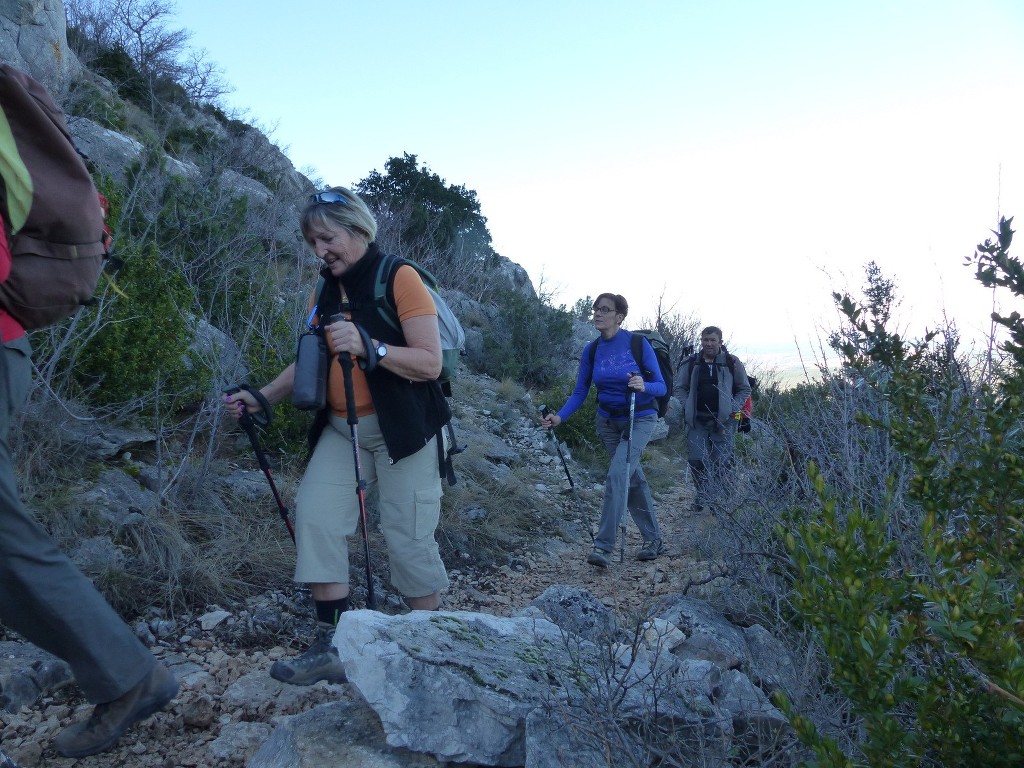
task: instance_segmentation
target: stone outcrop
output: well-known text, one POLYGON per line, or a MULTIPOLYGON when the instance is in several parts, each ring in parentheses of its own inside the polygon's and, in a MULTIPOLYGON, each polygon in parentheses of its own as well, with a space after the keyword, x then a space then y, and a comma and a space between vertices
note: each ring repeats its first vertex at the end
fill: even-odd
POLYGON ((17 712, 22 706, 31 706, 41 697, 52 693, 73 680, 70 668, 67 664, 49 653, 35 647, 11 642, 0 642, 0 709, 10 712, 17 712))
MULTIPOLYGON (((421 612, 393 615, 364 610, 345 613, 334 638, 349 679, 348 685, 286 686, 270 678, 266 669, 282 649, 254 653, 250 671, 240 666, 241 659, 212 650, 206 659, 193 653, 161 653, 182 685, 178 718, 196 733, 210 734, 187 765, 251 755, 248 768, 318 768, 323 765, 355 765, 385 768, 429 768, 456 763, 537 768, 588 765, 648 763, 656 739, 670 735, 663 747, 675 753, 699 755, 704 766, 785 764, 783 752, 793 739, 787 722, 768 697, 775 680, 796 681, 796 671, 786 651, 760 627, 738 627, 697 599, 670 600, 641 627, 630 627, 587 591, 575 586, 557 585, 548 588, 517 616, 503 617, 471 611, 421 612)), ((21 642, 0 646, 0 709, 21 714, 72 681, 66 664, 21 642)), ((180 635, 197 649, 224 627, 242 625, 244 617, 218 608, 183 623, 152 620, 148 628, 166 638, 180 635)), ((14 740, 22 757, 39 753, 14 740)), ((0 712, 0 723, 19 721, 0 712)))
POLYGON ((680 599, 638 633, 622 632, 611 615, 601 616, 600 603, 575 587, 551 587, 521 617, 505 618, 470 612, 414 613, 394 617, 366 610, 344 613, 334 640, 350 682, 379 717, 388 745, 435 756, 439 761, 534 768, 567 764, 561 758, 571 754, 579 765, 580 754, 635 756, 647 749, 643 734, 656 717, 659 729, 669 728, 675 740, 702 754, 706 765, 728 765, 731 755, 769 757, 788 733, 788 723, 753 680, 777 678, 785 653, 775 659, 770 673, 758 668, 744 638, 746 633, 698 601, 680 599), (589 606, 583 619, 566 607, 589 606))
POLYGON ((76 56, 67 47, 65 10, 62 0, 0 0, 0 62, 9 64, 32 74, 53 93, 59 95, 65 93, 71 79, 82 71, 82 67, 76 56))

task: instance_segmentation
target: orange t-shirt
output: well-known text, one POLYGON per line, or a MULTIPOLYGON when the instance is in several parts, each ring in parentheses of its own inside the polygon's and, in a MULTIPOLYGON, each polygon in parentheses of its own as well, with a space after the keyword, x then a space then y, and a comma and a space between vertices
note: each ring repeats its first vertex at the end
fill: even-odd
MULTIPOLYGON (((415 316, 436 315, 436 309, 432 298, 415 269, 407 265, 401 265, 395 273, 394 284, 394 297, 400 323, 415 316)), ((328 380, 327 402, 335 414, 343 417, 347 417, 347 404, 345 393, 343 372, 328 337, 327 344, 332 353, 332 358, 328 380)), ((363 416, 375 413, 365 374, 357 363, 353 368, 353 389, 357 416, 363 416)), ((317 299, 315 288, 309 304, 311 310, 317 299)), ((350 318, 350 313, 344 312, 345 316, 350 318)), ((313 321, 319 322, 318 315, 313 321)))

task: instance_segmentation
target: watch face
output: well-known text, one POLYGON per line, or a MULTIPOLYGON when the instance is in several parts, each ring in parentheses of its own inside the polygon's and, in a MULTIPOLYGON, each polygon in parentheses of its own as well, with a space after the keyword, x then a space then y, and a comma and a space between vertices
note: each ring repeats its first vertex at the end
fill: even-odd
POLYGON ((387 352, 387 347, 382 343, 376 347, 376 353, 378 357, 382 357, 386 356, 387 352))

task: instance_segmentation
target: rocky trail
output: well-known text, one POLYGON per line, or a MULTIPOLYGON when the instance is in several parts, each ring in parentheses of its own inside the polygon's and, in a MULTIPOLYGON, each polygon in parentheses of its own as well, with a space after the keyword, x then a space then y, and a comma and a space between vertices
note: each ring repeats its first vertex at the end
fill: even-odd
MULTIPOLYGON (((90 709, 73 683, 45 692, 41 699, 13 713, 0 709, 0 748, 22 768, 33 766, 119 766, 126 768, 189 766, 244 766, 281 720, 331 701, 359 696, 346 685, 282 686, 266 674, 275 659, 303 652, 311 627, 308 592, 297 590, 262 595, 236 607, 212 607, 205 615, 139 620, 135 628, 178 676, 182 690, 169 708, 132 727, 112 751, 78 761, 59 757, 51 746, 54 736, 71 721, 84 717, 90 709)), ((514 616, 551 585, 564 584, 582 586, 628 621, 644 614, 658 598, 683 591, 708 579, 707 567, 693 558, 695 537, 706 533, 709 521, 689 511, 690 489, 679 485, 656 497, 666 550, 656 561, 642 562, 635 559, 642 543, 634 525, 630 524, 623 563, 617 550, 610 568, 592 567, 584 561, 592 546, 585 533, 576 543, 537 540, 506 564, 481 570, 470 563, 450 566, 451 587, 444 595, 442 610, 482 612, 500 616, 514 616)), ((562 506, 566 519, 580 517, 576 503, 567 492, 561 466, 556 461, 541 469, 548 504, 562 506)), ((405 612, 392 598, 381 608, 387 613, 405 612)), ((586 503, 592 506, 600 494, 588 488, 586 503)), ((376 542, 372 551, 382 559, 383 542, 376 542)), ((9 657, 13 642, 7 642, 2 654, 9 657)))

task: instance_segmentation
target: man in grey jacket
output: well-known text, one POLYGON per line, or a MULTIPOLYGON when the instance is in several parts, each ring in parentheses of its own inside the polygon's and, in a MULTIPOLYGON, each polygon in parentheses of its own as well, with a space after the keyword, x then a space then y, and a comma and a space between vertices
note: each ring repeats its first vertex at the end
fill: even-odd
POLYGON ((752 390, 743 364, 723 348, 721 328, 709 326, 701 331, 701 351, 681 363, 674 394, 683 404, 687 435, 688 461, 696 490, 692 511, 699 511, 714 498, 730 490, 729 472, 733 464, 733 444, 742 407, 752 390))

